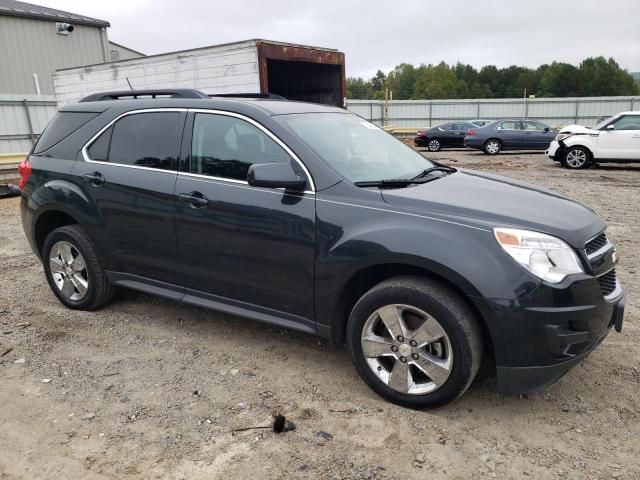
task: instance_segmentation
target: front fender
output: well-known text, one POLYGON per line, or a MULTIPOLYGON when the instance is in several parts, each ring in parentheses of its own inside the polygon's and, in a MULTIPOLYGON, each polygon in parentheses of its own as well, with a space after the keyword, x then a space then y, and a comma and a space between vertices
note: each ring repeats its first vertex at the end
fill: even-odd
POLYGON ((355 275, 372 267, 385 265, 406 266, 442 277, 468 297, 493 298, 514 301, 524 298, 541 283, 523 269, 499 247, 491 230, 466 225, 441 219, 423 217, 413 214, 405 214, 381 208, 331 202, 330 206, 319 200, 317 207, 316 312, 319 325, 330 325, 335 314, 334 307, 339 303, 342 293, 355 275))

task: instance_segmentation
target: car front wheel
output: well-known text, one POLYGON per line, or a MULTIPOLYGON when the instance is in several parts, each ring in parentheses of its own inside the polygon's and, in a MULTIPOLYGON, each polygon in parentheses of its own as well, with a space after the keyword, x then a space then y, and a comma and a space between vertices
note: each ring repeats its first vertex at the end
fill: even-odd
POLYGON ((582 169, 588 167, 591 159, 590 152, 586 148, 582 147, 569 147, 565 152, 562 160, 562 164, 565 168, 574 169, 582 169))
POLYGON ((445 286, 433 280, 406 276, 384 281, 367 292, 356 304, 349 318, 347 330, 347 344, 357 371, 367 384, 377 393, 389 401, 410 408, 424 408, 435 407, 451 402, 463 394, 471 384, 479 368, 482 354, 482 334, 471 310, 457 294, 445 286))

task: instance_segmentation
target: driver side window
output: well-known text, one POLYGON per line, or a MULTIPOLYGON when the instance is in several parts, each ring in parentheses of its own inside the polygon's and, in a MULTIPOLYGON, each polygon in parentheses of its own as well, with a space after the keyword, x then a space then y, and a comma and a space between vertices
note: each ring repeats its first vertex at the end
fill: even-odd
POLYGON ((191 153, 190 172, 198 174, 236 180, 246 181, 249 167, 254 164, 263 163, 293 162, 287 152, 270 137, 257 127, 244 120, 226 115, 197 113, 194 120, 191 153))
POLYGON ((620 118, 613 123, 615 130, 640 130, 640 115, 628 115, 620 118))

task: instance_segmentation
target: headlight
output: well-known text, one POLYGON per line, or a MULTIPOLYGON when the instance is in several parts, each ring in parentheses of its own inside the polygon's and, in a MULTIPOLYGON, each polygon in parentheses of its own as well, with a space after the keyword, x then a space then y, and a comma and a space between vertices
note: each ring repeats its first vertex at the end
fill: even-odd
POLYGON ((569 133, 559 133, 555 138, 556 141, 560 141, 565 139, 571 136, 573 134, 569 133))
POLYGON ((498 242, 504 250, 522 266, 530 272, 543 280, 552 283, 560 283, 568 274, 584 273, 579 260, 572 248, 563 241, 555 237, 545 234, 532 231, 506 228, 494 228, 494 233, 498 242))

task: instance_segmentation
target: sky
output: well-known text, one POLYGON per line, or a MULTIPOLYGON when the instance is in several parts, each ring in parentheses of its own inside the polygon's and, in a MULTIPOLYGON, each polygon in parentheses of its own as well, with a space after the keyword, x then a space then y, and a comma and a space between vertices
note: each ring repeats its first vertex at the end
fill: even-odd
POLYGON ((193 0, 32 0, 33 3, 103 19, 111 23, 108 35, 111 40, 147 54, 153 54, 257 38, 333 48, 345 52, 347 75, 369 78, 379 69, 386 73, 399 63, 427 64, 464 62, 479 68, 489 63, 504 68, 512 64, 533 67, 554 61, 576 64, 590 56, 612 57, 629 72, 640 72, 640 0, 456 0, 421 1, 335 0, 310 1, 264 0, 201 1, 193 0))

